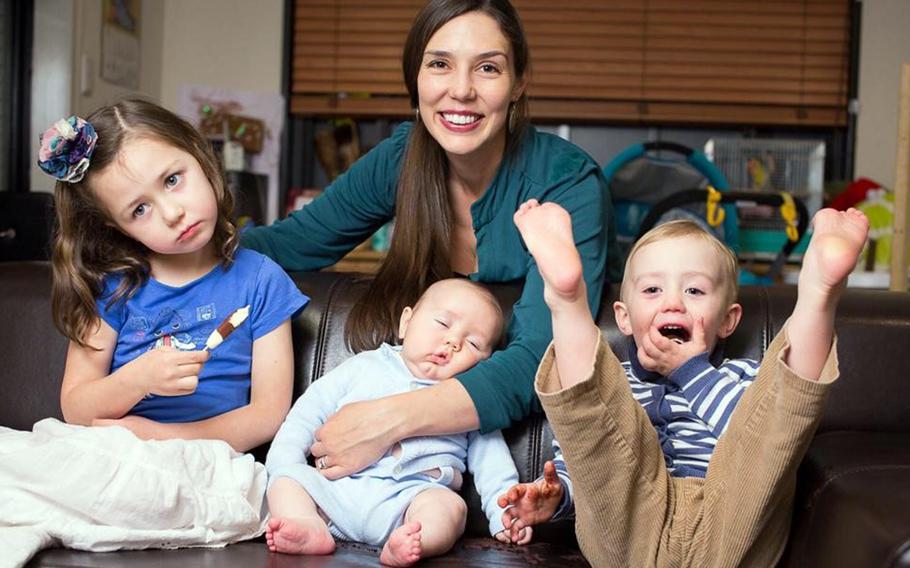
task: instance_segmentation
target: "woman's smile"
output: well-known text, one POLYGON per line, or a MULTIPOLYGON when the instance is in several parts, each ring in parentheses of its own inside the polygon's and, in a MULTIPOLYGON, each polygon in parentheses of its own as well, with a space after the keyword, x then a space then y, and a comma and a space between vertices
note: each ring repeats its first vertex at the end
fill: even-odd
POLYGON ((482 123, 483 115, 468 111, 443 111, 437 114, 442 118, 442 124, 448 129, 454 132, 468 132, 477 128, 482 123))

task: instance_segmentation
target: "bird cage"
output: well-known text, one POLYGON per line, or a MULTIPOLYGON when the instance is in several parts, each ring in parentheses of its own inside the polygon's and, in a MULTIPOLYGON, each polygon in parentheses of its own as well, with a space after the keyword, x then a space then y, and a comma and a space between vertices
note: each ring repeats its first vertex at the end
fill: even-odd
MULTIPOLYGON (((822 207, 824 176, 825 142, 817 140, 762 139, 742 138, 711 138, 705 145, 705 154, 726 177, 732 190, 738 190, 775 193, 786 192, 803 201, 810 217, 822 207)), ((739 204, 740 252, 758 257, 779 251, 785 237, 785 223, 778 212, 768 207, 739 204)), ((795 252, 805 249, 805 241, 795 252)))

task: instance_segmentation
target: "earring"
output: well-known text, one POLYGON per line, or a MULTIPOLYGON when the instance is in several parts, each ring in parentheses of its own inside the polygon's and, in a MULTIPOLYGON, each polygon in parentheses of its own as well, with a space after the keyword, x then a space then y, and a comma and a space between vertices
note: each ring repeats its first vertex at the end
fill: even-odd
POLYGON ((509 107, 507 124, 508 132, 510 133, 514 130, 515 114, 515 102, 511 102, 509 107))
POLYGON ((419 122, 420 120, 419 108, 415 108, 415 122, 419 122))

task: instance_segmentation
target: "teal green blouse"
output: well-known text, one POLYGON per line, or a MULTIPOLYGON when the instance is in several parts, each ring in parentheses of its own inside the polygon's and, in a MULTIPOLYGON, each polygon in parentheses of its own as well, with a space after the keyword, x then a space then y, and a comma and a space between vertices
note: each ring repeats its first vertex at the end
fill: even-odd
MULTIPOLYGON (((607 186, 597 162, 576 146, 556 136, 529 128, 518 150, 505 157, 488 190, 470 207, 477 244, 478 271, 469 278, 485 283, 525 281, 521 297, 515 305, 507 333, 507 346, 457 377, 472 398, 484 433, 506 427, 540 408, 532 383, 538 364, 552 337, 550 313, 543 299, 543 284, 534 260, 525 247, 511 217, 520 205, 529 198, 561 204, 572 216, 574 238, 582 260, 589 302, 596 316, 605 279, 608 251, 614 244, 611 203, 607 186)), ((243 233, 242 244, 269 256, 288 271, 308 271, 330 266, 394 216, 397 183, 402 159, 412 125, 404 122, 391 135, 353 165, 309 205, 270 226, 255 228, 243 233)))

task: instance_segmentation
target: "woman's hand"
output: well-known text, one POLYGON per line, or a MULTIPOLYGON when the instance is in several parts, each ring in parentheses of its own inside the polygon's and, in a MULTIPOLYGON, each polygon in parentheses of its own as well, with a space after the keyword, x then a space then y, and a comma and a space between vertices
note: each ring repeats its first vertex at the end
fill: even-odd
POLYGON ((336 479, 353 474, 378 461, 387 450, 398 440, 394 438, 393 429, 397 419, 402 418, 395 411, 396 402, 394 398, 384 398, 353 403, 346 405, 328 419, 324 425, 316 431, 316 441, 310 449, 317 465, 325 465, 318 470, 328 479, 336 479))
POLYGON ((336 479, 353 474, 376 462, 396 443, 405 438, 417 436, 435 436, 475 430, 479 427, 479 421, 471 398, 459 381, 449 379, 432 386, 378 399, 347 404, 328 419, 315 433, 315 441, 310 450, 322 474, 329 479, 336 479))

